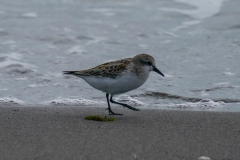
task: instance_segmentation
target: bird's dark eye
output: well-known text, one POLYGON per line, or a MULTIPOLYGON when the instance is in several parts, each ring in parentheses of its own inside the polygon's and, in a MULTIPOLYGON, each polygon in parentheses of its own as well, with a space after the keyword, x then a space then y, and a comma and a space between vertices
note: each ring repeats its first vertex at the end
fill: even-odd
POLYGON ((146 63, 151 66, 153 64, 149 61, 146 63))

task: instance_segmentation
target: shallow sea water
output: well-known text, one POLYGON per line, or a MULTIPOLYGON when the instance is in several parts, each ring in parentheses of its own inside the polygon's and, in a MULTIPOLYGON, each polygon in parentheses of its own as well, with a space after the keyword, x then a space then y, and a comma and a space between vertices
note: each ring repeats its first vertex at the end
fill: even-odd
POLYGON ((160 1, 154 0, 113 1, 103 0, 98 1, 58 0, 24 0, 14 1, 0 0, 0 104, 25 106, 48 105, 106 106, 105 94, 92 88, 84 81, 76 77, 63 75, 62 70, 77 70, 90 68, 105 62, 130 57, 140 53, 149 53, 155 58, 157 66, 166 76, 165 78, 155 73, 151 73, 147 82, 141 87, 136 90, 120 95, 115 96, 116 100, 130 104, 139 108, 204 110, 209 111, 240 111, 240 33, 240 12, 239 7, 240 1, 230 0, 197 0, 193 2, 189 0, 160 1))

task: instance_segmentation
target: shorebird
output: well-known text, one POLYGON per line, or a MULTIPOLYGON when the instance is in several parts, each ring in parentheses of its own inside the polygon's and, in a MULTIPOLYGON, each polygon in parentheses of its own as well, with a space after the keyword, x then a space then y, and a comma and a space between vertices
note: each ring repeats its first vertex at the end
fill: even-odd
POLYGON ((131 58, 127 58, 102 64, 90 69, 85 70, 71 71, 63 71, 64 74, 68 74, 76 76, 81 78, 87 82, 91 86, 96 89, 97 89, 106 93, 106 97, 108 105, 108 110, 110 115, 121 115, 123 114, 114 113, 111 108, 109 101, 112 103, 118 104, 123 106, 134 111, 139 111, 139 109, 132 107, 127 104, 122 103, 114 101, 113 98, 114 95, 128 92, 137 88, 141 86, 145 83, 148 78, 151 71, 155 71, 164 77, 164 74, 160 70, 156 68, 155 60, 151 55, 145 54, 139 54, 131 58), (110 94, 110 100, 108 99, 110 94))

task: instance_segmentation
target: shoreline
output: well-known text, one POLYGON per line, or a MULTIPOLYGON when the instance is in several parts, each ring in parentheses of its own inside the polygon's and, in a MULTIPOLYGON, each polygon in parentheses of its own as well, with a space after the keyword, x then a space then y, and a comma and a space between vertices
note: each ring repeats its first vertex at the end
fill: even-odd
POLYGON ((2 105, 0 115, 1 118, 0 125, 1 140, 0 151, 2 159, 140 159, 159 159, 163 160, 178 159, 197 159, 202 156, 206 156, 211 158, 211 160, 218 159, 238 159, 240 156, 240 113, 236 112, 193 111, 157 110, 143 109, 138 112, 120 108, 113 108, 116 113, 123 113, 123 116, 114 116, 117 121, 109 122, 104 122, 85 120, 85 116, 92 115, 97 115, 111 117, 104 108, 98 107, 55 106, 47 107, 27 107, 5 106, 2 105))

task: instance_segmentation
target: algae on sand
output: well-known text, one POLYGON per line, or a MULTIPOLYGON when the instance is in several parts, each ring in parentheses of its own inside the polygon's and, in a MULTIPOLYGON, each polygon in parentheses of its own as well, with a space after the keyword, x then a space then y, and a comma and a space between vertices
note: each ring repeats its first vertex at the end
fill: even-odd
POLYGON ((108 118, 107 116, 102 117, 98 115, 93 115, 91 116, 86 116, 85 119, 88 120, 101 121, 107 122, 108 121, 114 121, 117 119, 113 117, 108 118))

